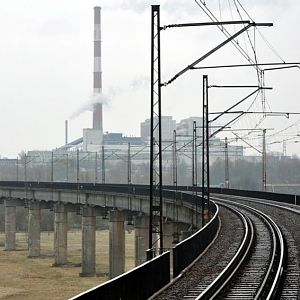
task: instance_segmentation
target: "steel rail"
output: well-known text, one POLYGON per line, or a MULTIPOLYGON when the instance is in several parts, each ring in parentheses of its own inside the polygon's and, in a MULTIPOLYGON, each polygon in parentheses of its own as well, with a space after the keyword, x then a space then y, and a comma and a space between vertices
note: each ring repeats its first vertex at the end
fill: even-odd
POLYGON ((233 199, 237 199, 245 201, 253 202, 254 203, 267 205, 273 207, 274 207, 285 210, 292 213, 299 214, 300 216, 300 209, 297 210, 289 206, 296 204, 290 204, 283 202, 279 206, 278 202, 274 204, 272 200, 264 199, 266 200, 259 200, 256 198, 247 197, 243 196, 232 195, 224 194, 214 194, 214 196, 221 197, 228 197, 233 199), (290 205, 288 206, 285 205, 290 205))
MULTIPOLYGON (((281 231, 277 224, 267 215, 261 212, 259 213, 264 216, 269 222, 270 225, 271 223, 272 228, 274 231, 274 236, 276 239, 276 250, 275 247, 274 246, 274 250, 273 261, 275 261, 275 255, 276 255, 275 251, 278 251, 280 256, 276 272, 276 275, 274 276, 273 283, 266 298, 267 299, 271 299, 275 298, 276 295, 279 287, 283 272, 283 269, 284 259, 286 255, 285 250, 285 246, 283 236, 281 231)), ((268 278, 266 277, 264 282, 264 286, 266 286, 267 281, 270 276, 271 276, 271 266, 270 266, 268 274, 268 278)), ((262 286, 259 292, 263 293, 264 292, 264 288, 262 286)), ((256 297, 257 300, 260 297, 256 297)), ((254 210, 258 211, 259 210, 253 209, 254 210)))
POLYGON ((250 252, 254 239, 254 228, 251 220, 246 216, 237 210, 223 203, 218 202, 218 205, 223 206, 231 210, 236 214, 237 214, 243 223, 244 228, 245 232, 244 237, 237 252, 236 253, 229 263, 218 276, 195 300, 206 299, 212 299, 216 297, 220 292, 229 282, 239 269, 241 265, 245 260, 250 252))
MULTIPOLYGON (((229 200, 225 200, 221 198, 214 197, 215 200, 224 201, 233 205, 242 207, 244 209, 251 211, 264 220, 265 223, 269 228, 272 238, 273 243, 272 252, 269 265, 262 282, 260 286, 254 299, 259 299, 263 296, 264 299, 274 299, 277 295, 278 289, 282 278, 284 261, 286 257, 285 245, 282 233, 280 229, 273 219, 264 213, 256 209, 243 204, 238 203, 234 203, 229 200), (274 273, 274 267, 275 269, 275 275, 271 275, 274 273), (278 259, 275 258, 278 257, 278 259)), ((203 297, 198 299, 204 299, 203 297)))

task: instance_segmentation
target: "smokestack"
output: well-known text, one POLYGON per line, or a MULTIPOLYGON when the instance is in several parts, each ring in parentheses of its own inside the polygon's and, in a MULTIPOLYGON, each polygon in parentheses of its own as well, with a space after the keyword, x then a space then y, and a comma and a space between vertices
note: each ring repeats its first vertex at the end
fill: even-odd
POLYGON ((68 120, 65 120, 65 145, 69 144, 68 143, 68 120))
MULTIPOLYGON (((101 58, 101 7, 94 7, 94 71, 93 90, 96 100, 98 95, 102 93, 102 81, 101 58)), ((103 133, 102 107, 102 103, 95 103, 93 110, 93 129, 101 130, 103 133)))

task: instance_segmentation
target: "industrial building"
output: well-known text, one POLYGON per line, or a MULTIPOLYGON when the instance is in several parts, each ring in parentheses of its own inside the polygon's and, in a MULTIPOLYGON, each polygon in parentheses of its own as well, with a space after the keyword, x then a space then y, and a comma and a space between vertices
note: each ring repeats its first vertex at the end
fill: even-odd
MULTIPOLYGON (((105 182, 105 176, 109 176, 111 170, 118 170, 119 182, 126 182, 128 174, 125 173, 131 163, 132 169, 136 171, 136 178, 141 179, 148 172, 148 166, 150 158, 150 118, 140 123, 140 137, 125 136, 120 132, 114 133, 104 132, 103 121, 103 105, 101 101, 102 87, 101 46, 101 7, 94 7, 94 40, 93 105, 92 128, 84 128, 81 138, 68 142, 68 121, 65 122, 65 144, 52 150, 44 151, 29 151, 21 156, 19 160, 1 161, 13 173, 15 178, 24 180, 35 179, 40 180, 83 181, 105 182)), ((165 167, 164 172, 171 175, 174 152, 174 130, 177 136, 176 148, 178 163, 183 163, 189 168, 192 163, 192 147, 193 123, 196 122, 197 130, 197 138, 200 144, 202 133, 202 117, 189 117, 178 122, 171 116, 162 116, 161 121, 162 128, 163 158, 165 167)), ((218 157, 224 158, 225 143, 217 137, 212 137, 210 143, 211 163, 218 157)), ((228 153, 230 160, 243 156, 243 146, 228 146, 228 153)), ((201 164, 201 146, 198 146, 197 152, 201 164)))
MULTIPOLYGON (((111 133, 103 131, 103 112, 101 100, 102 84, 101 53, 101 7, 94 7, 94 62, 93 85, 93 93, 95 101, 93 108, 93 128, 83 128, 83 136, 71 142, 67 142, 68 124, 66 121, 66 143, 54 151, 60 153, 69 152, 73 150, 78 150, 88 153, 102 153, 104 147, 107 151, 109 149, 120 156, 127 155, 128 149, 128 145, 135 148, 139 155, 135 155, 134 159, 140 162, 148 162, 150 154, 150 118, 140 123, 140 137, 129 137, 125 136, 121 133, 111 133)), ((191 152, 191 146, 189 141, 192 139, 193 131, 193 123, 196 122, 197 128, 197 135, 200 139, 202 135, 202 117, 190 117, 182 120, 177 123, 172 116, 161 116, 162 140, 167 149, 165 151, 164 159, 169 159, 168 151, 172 152, 167 144, 172 143, 175 129, 177 133, 177 147, 185 148, 185 152, 191 152), (182 147, 186 144, 188 147, 182 147)), ((211 148, 211 152, 213 156, 224 156, 224 142, 215 137, 210 140, 211 148)), ((229 156, 243 156, 243 147, 229 146, 229 156)))
MULTIPOLYGON (((173 133, 176 128, 176 121, 172 119, 174 118, 171 116, 161 116, 161 120, 162 138, 163 141, 171 141, 173 138, 173 133)), ((151 125, 150 123, 150 119, 146 119, 145 121, 140 124, 140 128, 141 138, 145 141, 150 141, 150 129, 151 125)), ((158 139, 157 132, 156 130, 155 134, 156 134, 155 138, 158 139)), ((157 123, 157 120, 155 120, 155 123, 157 123)))

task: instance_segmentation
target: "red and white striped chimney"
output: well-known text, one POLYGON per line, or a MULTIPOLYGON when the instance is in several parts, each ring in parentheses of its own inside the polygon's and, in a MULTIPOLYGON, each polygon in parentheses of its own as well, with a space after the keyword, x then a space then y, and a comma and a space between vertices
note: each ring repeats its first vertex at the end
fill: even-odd
MULTIPOLYGON (((94 7, 94 72, 93 87, 93 91, 95 99, 100 98, 98 97, 102 92, 102 81, 101 58, 101 7, 94 7)), ((103 133, 103 124, 102 107, 102 103, 95 103, 93 109, 93 129, 101 130, 103 133)))

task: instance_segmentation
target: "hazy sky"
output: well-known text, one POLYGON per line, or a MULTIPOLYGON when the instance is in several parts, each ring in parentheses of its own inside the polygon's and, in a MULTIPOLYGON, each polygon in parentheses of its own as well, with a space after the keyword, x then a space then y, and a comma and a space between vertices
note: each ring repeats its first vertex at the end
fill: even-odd
MULTIPOLYGON (((87 105, 92 94, 93 51, 93 6, 102 6, 102 47, 103 91, 108 100, 104 108, 104 131, 115 132, 138 136, 140 122, 150 116, 149 87, 150 63, 150 4, 161 3, 161 24, 203 21, 209 20, 193 0, 163 0, 159 1, 137 0, 87 0, 83 1, 59 0, 0 0, 0 97, 2 105, 0 112, 0 156, 14 157, 22 150, 45 150, 61 146, 64 142, 64 120, 69 119, 69 139, 74 140, 82 135, 82 128, 92 127, 92 115, 89 110, 78 115, 87 105)), ((256 0, 250 1, 240 0, 251 16, 257 22, 273 22, 274 26, 260 30, 286 62, 300 62, 300 0, 256 0)), ((229 85, 257 85, 255 69, 246 70, 190 71, 171 85, 163 89, 163 115, 173 115, 177 121, 187 117, 201 115, 201 83, 203 74, 208 74, 210 84, 229 85)), ((164 82, 213 47, 224 40, 222 33, 216 28, 193 28, 191 29, 169 29, 162 32, 162 76, 164 82)), ((299 98, 300 69, 287 69, 289 70, 266 72, 265 84, 274 88, 266 93, 267 109, 276 111, 300 112, 299 98)), ((290 126, 289 130, 283 131, 287 138, 300 134, 300 116, 294 116, 287 119, 281 116, 268 118, 258 127, 263 128, 275 128, 269 135, 290 126)), ((210 111, 223 110, 251 91, 228 91, 212 89, 210 96, 210 111)), ((201 64, 201 66, 219 64, 248 63, 233 46, 229 45, 201 64)), ((226 20, 239 19, 232 0, 206 0, 207 4, 219 19, 226 20)), ((259 62, 280 62, 279 57, 272 52, 261 39, 256 31, 256 50, 259 62)), ((300 156, 300 143, 293 143, 298 139, 292 139, 287 142, 288 154, 296 153, 300 156)), ((259 116, 252 116, 245 119, 238 125, 244 127, 253 126, 259 122, 259 116)), ((239 38, 239 44, 251 53, 251 47, 245 35, 239 38)), ((269 142, 280 141, 286 138, 281 135, 269 136, 269 142)), ((282 150, 282 143, 269 145, 269 150, 282 150)), ((258 99, 249 110, 258 110, 262 102, 258 99)), ((251 97, 243 109, 247 109, 254 99, 251 97)), ((231 33, 239 28, 230 27, 231 33)), ((255 36, 252 29, 248 35, 255 36)), ((253 143, 260 143, 253 138, 253 143)))

